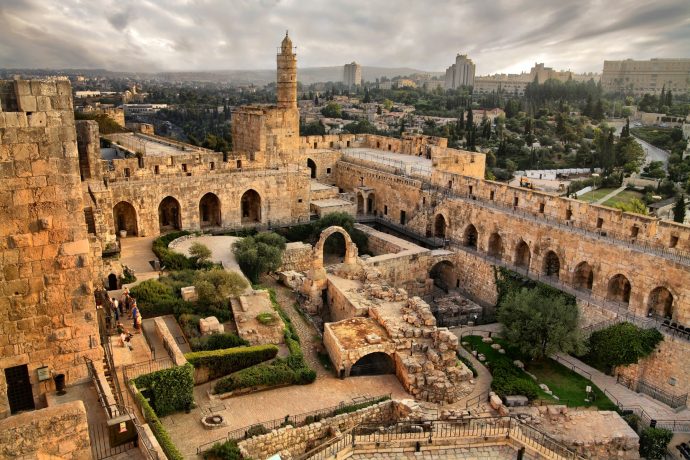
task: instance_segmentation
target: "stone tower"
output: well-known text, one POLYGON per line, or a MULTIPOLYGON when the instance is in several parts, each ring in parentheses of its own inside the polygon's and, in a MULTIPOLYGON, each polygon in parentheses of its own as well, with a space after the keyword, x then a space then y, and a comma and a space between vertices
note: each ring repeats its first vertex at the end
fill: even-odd
POLYGON ((296 55, 293 51, 293 45, 286 31, 286 35, 281 44, 280 52, 277 56, 277 106, 280 108, 292 109, 297 107, 297 62, 296 55))
POLYGON ((64 374, 68 385, 85 380, 88 376, 84 357, 99 362, 102 356, 99 338, 93 281, 100 273, 101 258, 94 255, 99 249, 91 246, 85 220, 80 175, 96 175, 96 168, 80 170, 70 82, 65 80, 29 81, 0 81, 0 224, 0 344, 0 419, 12 413, 42 406, 44 394, 53 390, 51 375, 64 374))

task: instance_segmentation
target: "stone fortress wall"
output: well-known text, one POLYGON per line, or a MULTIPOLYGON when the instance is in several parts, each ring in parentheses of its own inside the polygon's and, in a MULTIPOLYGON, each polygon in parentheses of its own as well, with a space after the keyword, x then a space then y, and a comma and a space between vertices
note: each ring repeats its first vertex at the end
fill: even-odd
POLYGON ((0 331, 0 383, 0 419, 10 414, 8 391, 24 404, 34 403, 37 408, 45 405, 42 395, 53 388, 53 379, 39 383, 37 368, 47 366, 49 372, 65 374, 67 383, 72 384, 88 378, 84 357, 100 362, 102 351, 99 345, 93 281, 100 274, 101 260, 93 257, 95 251, 87 233, 80 183, 80 169, 70 83, 66 80, 32 81, 0 81, 0 257, 2 268, 0 275, 0 331), (8 388, 7 373, 20 374, 26 371, 31 387, 25 386, 23 377, 17 377, 12 388, 8 388))

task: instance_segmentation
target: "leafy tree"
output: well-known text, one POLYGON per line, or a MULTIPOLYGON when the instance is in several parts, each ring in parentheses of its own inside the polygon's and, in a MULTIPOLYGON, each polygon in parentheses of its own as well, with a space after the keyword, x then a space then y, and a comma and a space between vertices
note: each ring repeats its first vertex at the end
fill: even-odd
POLYGON ((603 104, 602 103, 601 99, 598 99, 596 103, 593 110, 592 114, 592 118, 595 120, 599 121, 603 120, 604 116, 603 104))
POLYGON ((282 264, 282 256, 286 243, 285 239, 281 236, 272 232, 264 232, 253 236, 246 237, 234 244, 234 253, 240 267, 245 275, 254 283, 258 283, 260 274, 276 270, 282 264))
POLYGON ((392 109, 393 105, 393 101, 392 101, 389 99, 384 99, 383 104, 384 108, 389 111, 392 109))
POLYGON ((640 456, 646 459, 653 460, 666 458, 667 447, 673 436, 673 432, 664 428, 654 428, 648 427, 640 433, 639 450, 640 456))
POLYGON ((368 87, 365 87, 364 94, 363 103, 367 103, 371 102, 371 99, 368 87))
POLYGON ((633 324, 625 322, 614 325, 592 333, 588 341, 589 350, 585 358, 586 362, 610 374, 616 366, 635 364, 642 358, 649 355, 663 339, 663 335, 656 329, 642 329, 633 324))
POLYGON ((211 258, 212 254, 211 250, 203 244, 198 242, 194 242, 191 246, 189 250, 190 256, 196 258, 198 263, 202 264, 206 262, 211 258))
POLYGON ((342 118, 342 107, 338 103, 334 102, 329 102, 325 107, 321 109, 321 113, 326 117, 331 118, 342 118))
POLYGON ((577 327, 579 313, 576 305, 569 304, 562 295, 544 293, 538 289, 524 289, 510 292, 501 303, 498 313, 498 320, 503 324, 503 336, 523 353, 533 359, 540 359, 558 352, 568 353, 582 350, 583 346, 577 327))
POLYGON ((206 303, 219 305, 224 303, 228 298, 237 296, 243 292, 248 286, 244 278, 239 274, 235 272, 230 272, 223 269, 213 269, 208 271, 202 271, 197 274, 194 285, 200 301, 206 303))
POLYGON ((681 192, 674 206, 673 211, 673 221, 679 223, 683 223, 685 219, 686 211, 686 205, 684 196, 681 192))
POLYGON ((620 202, 615 204, 614 207, 621 210, 625 212, 633 213, 643 215, 648 215, 648 211, 647 207, 644 202, 636 198, 634 198, 629 201, 625 203, 620 202))

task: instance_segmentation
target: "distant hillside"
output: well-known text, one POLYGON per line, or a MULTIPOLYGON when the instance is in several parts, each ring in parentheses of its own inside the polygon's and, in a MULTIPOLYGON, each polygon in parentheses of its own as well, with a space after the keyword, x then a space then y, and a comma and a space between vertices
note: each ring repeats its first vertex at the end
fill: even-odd
MULTIPOLYGON (((237 70, 202 72, 171 72, 161 73, 156 76, 171 81, 205 81, 226 82, 241 85, 252 83, 259 86, 274 82, 276 78, 276 70, 237 70)), ((318 82, 341 82, 343 77, 343 66, 338 66, 325 67, 298 68, 298 79, 302 84, 307 85, 318 82)), ((442 72, 431 72, 410 68, 393 68, 362 66, 362 78, 366 81, 372 81, 383 76, 390 78, 418 73, 428 73, 435 76, 441 76, 442 72)))
MULTIPOLYGON (((122 72, 103 69, 0 69, 0 78, 11 78, 15 75, 34 76, 67 75, 65 76, 81 75, 92 77, 97 76, 121 78, 151 78, 169 81, 189 81, 230 83, 237 85, 243 85, 252 84, 260 86, 275 82, 276 76, 276 69, 254 70, 239 70, 187 72, 183 71, 173 72, 148 73, 144 72, 122 72)), ((338 66, 322 67, 298 68, 298 81, 305 85, 320 82, 341 82, 343 77, 343 66, 338 66)), ((394 68, 362 66, 362 78, 366 81, 373 81, 377 78, 385 77, 390 78, 418 73, 426 73, 435 76, 442 76, 443 72, 430 72, 406 67, 394 68)))

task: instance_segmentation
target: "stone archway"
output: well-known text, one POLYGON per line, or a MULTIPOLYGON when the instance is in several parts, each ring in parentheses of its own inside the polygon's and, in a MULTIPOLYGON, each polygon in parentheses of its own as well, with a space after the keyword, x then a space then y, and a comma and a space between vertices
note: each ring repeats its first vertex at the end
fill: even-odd
POLYGON ((331 226, 324 230, 323 230, 317 243, 314 248, 314 257, 315 267, 320 266, 322 269, 324 265, 324 247, 327 239, 336 233, 339 233, 343 238, 345 242, 345 252, 343 260, 343 264, 348 265, 355 265, 358 252, 357 247, 353 242, 349 234, 344 228, 337 226, 331 226))
POLYGON ((559 279, 560 275, 560 270, 561 264, 560 259, 555 252, 550 250, 546 254, 543 261, 542 271, 544 275, 557 279, 559 279))
POLYGON ((621 303, 628 304, 630 300, 631 288, 631 284, 626 276, 622 274, 617 274, 609 280, 607 292, 607 300, 621 303))
POLYGON ((261 208, 261 197, 258 192, 252 189, 248 189, 241 197, 241 219, 242 223, 258 223, 262 221, 261 208))
POLYGON ((439 213, 436 216, 434 220, 434 229, 433 236, 439 238, 446 238, 447 230, 447 223, 444 215, 439 213))
POLYGON ((652 290, 649 296, 648 305, 649 312, 654 315, 672 320, 674 314, 673 307, 674 296, 666 287, 660 286, 652 290))
POLYGON ((114 273, 110 273, 107 278, 108 282, 108 290, 115 290, 119 289, 119 280, 118 276, 114 273))
POLYGON ((524 240, 520 240, 516 248, 515 253, 515 265, 522 268, 529 269, 530 265, 531 258, 531 254, 530 249, 528 245, 524 240))
POLYGON ((592 267, 586 262, 580 262, 575 269, 573 277, 573 287, 580 290, 591 291, 593 286, 594 273, 592 267))
POLYGON ((181 229, 181 215, 179 202, 173 196, 166 196, 160 203, 158 207, 159 223, 159 227, 160 233, 164 233, 166 231, 181 229))
POLYGON ((307 166, 310 170, 310 176, 313 180, 317 178, 317 168, 316 164, 312 159, 308 158, 307 161, 307 166))
POLYGON ((128 236, 138 236, 138 226, 136 210, 130 202, 122 201, 114 205, 113 212, 116 233, 119 234, 124 230, 128 236))
POLYGON ((453 263, 447 260, 442 260, 433 265, 429 272, 429 278, 433 280, 433 285, 447 293, 455 287, 456 280, 455 269, 453 263))
POLYGON ((477 249, 478 233, 475 226, 473 224, 469 224, 466 228, 463 234, 463 245, 472 248, 477 249))
POLYGON ((395 366, 393 358, 385 352, 373 352, 360 357, 352 366, 349 371, 349 376, 351 377, 358 376, 391 374, 395 373, 395 366))
POLYGON ((218 196, 210 192, 204 195, 200 200, 199 204, 200 228, 216 227, 221 227, 221 204, 218 196))
POLYGON ((501 259, 503 255, 503 244, 501 236, 496 232, 491 234, 489 239, 488 246, 488 252, 489 256, 501 259))

